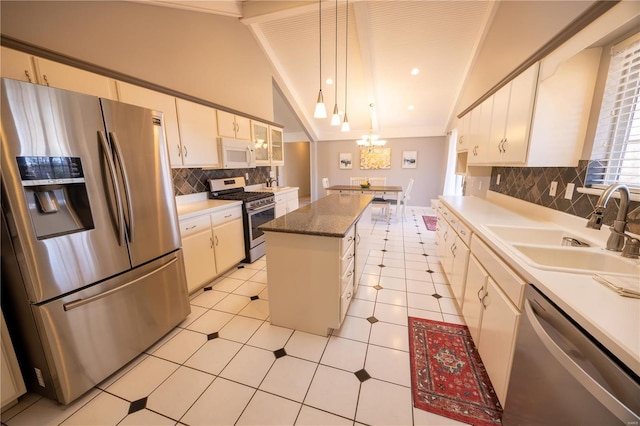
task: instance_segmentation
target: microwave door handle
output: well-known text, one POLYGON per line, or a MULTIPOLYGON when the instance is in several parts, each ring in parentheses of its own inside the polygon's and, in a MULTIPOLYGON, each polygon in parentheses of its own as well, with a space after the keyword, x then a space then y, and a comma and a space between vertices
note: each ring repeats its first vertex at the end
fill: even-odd
POLYGON ((247 148, 247 149, 249 152, 249 166, 251 166, 255 164, 255 156, 254 149, 253 151, 249 145, 247 148))
POLYGON ((123 180, 129 220, 129 224, 127 228, 129 242, 134 243, 134 215, 131 197, 131 193, 128 175, 125 165, 123 161, 120 146, 115 132, 109 132, 109 135, 112 141, 120 170, 123 180))
POLYGON ((118 243, 120 246, 124 245, 125 232, 124 231, 124 216, 122 206, 122 201, 114 163, 111 155, 111 151, 107 143, 105 134, 101 131, 98 131, 99 139, 105 157, 107 161, 109 175, 113 186, 115 195, 117 220, 116 224, 118 236, 118 243))
POLYGON ((525 315, 537 336, 548 351, 566 370, 571 376, 583 386, 583 388, 599 401, 619 419, 624 423, 630 424, 638 419, 634 413, 613 395, 603 387, 586 372, 572 359, 570 355, 563 350, 544 329, 537 318, 538 316, 533 308, 530 300, 525 300, 524 307, 525 315))

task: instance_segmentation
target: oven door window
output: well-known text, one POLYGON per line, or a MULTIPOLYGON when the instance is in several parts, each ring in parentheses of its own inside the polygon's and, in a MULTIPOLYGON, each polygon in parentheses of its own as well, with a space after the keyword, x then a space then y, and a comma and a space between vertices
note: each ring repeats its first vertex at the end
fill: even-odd
POLYGON ((252 242, 264 236, 263 230, 258 229, 259 226, 272 220, 275 219, 275 207, 271 206, 263 210, 260 210, 248 213, 250 225, 250 241, 252 242))

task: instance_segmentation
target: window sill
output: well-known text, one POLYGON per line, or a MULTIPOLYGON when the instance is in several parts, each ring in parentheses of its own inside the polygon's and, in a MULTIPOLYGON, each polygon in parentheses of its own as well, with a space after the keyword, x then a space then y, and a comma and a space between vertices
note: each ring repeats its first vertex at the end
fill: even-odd
MULTIPOLYGON (((604 189, 594 188, 578 187, 576 192, 599 196, 605 191, 604 189)), ((630 192, 630 201, 636 201, 640 202, 640 193, 636 192, 630 192)), ((620 198, 620 194, 618 190, 611 196, 614 198, 620 198)))

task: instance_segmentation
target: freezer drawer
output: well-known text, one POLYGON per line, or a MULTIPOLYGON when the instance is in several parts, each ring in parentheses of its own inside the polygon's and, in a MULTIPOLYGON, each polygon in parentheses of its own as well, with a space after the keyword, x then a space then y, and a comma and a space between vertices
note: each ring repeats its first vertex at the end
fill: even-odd
POLYGON ((45 382, 53 383, 57 399, 65 405, 99 383, 145 350, 177 325, 189 314, 190 310, 181 249, 171 254, 110 280, 69 296, 32 308, 44 347, 51 376, 45 382))

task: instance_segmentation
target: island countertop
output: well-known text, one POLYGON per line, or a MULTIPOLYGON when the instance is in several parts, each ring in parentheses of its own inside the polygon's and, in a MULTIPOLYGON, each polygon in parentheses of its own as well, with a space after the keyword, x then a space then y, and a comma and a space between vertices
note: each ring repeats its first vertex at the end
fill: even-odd
POLYGON ((358 219, 373 199, 373 195, 347 194, 333 194, 322 198, 315 202, 303 206, 298 209, 264 224, 258 228, 266 232, 277 232, 303 234, 333 237, 344 237, 349 229, 358 219))

